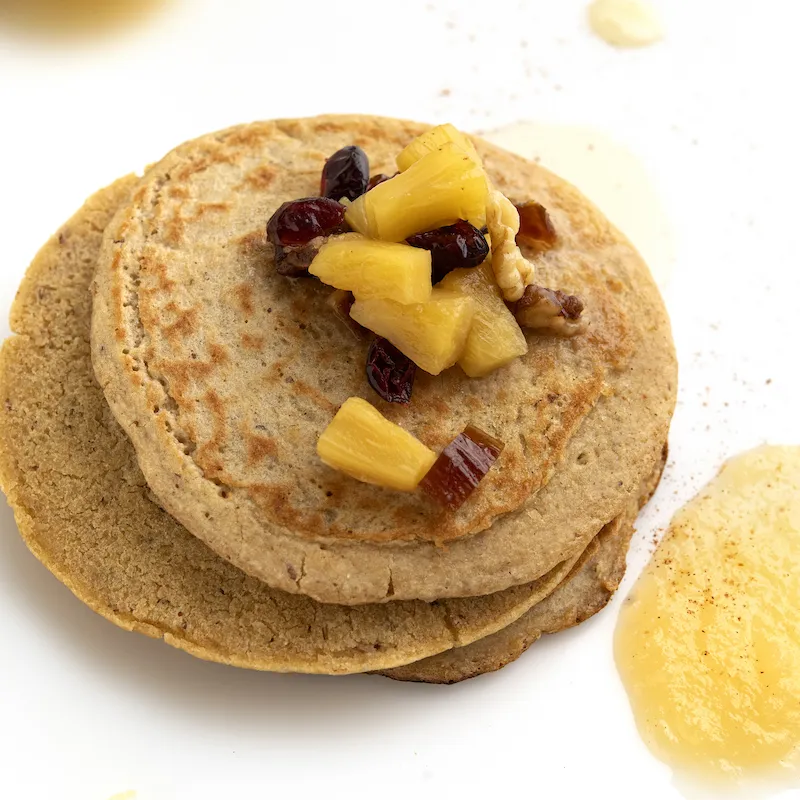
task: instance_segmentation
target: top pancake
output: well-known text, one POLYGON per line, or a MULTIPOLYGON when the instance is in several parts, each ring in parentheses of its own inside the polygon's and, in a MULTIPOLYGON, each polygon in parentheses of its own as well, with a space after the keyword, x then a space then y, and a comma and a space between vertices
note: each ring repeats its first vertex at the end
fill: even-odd
MULTIPOLYGON (((373 172, 392 172, 394 155, 425 126, 368 117, 325 117, 241 126, 182 145, 146 173, 130 205, 122 209, 107 230, 96 279, 92 339, 95 370, 113 412, 133 442, 144 475, 167 510, 226 559, 273 586, 328 602, 353 603, 487 593, 539 577, 575 551, 592 525, 595 530, 620 511, 626 497, 652 464, 646 462, 663 440, 674 388, 674 363, 666 316, 645 266, 631 247, 577 191, 536 165, 479 142, 489 175, 512 199, 536 199, 549 208, 561 245, 537 260, 540 283, 583 296, 591 331, 573 341, 531 336, 528 356, 484 379, 471 381, 456 369, 434 378, 420 373, 409 408, 382 403, 367 387, 363 369, 367 343, 356 341, 323 304, 329 290, 317 282, 277 276, 263 232, 266 220, 283 201, 316 194, 324 158, 345 144, 360 144, 370 157, 373 172), (322 465, 315 453, 316 440, 342 402, 352 394, 365 397, 435 450, 439 451, 470 422, 506 442, 505 452, 471 501, 457 514, 440 511, 418 494, 404 494, 361 484, 322 465), (588 514, 575 513, 575 522, 546 530, 533 525, 543 514, 522 505, 543 492, 581 422, 626 371, 646 335, 654 357, 656 403, 643 402, 643 417, 659 422, 638 432, 647 448, 581 487, 588 514), (592 488, 609 502, 600 515, 591 508, 592 488)), ((615 431, 610 428, 594 446, 614 447, 615 431)), ((548 493, 547 508, 563 502, 557 491, 548 493)))

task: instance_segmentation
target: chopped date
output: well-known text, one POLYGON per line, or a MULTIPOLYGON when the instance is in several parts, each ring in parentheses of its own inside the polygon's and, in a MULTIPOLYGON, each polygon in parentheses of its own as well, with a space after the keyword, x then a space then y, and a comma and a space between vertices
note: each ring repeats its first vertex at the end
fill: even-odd
POLYGON ((446 447, 432 467, 420 483, 421 489, 430 497, 445 508, 455 511, 462 505, 475 490, 496 461, 504 447, 503 443, 475 426, 470 425, 446 447))

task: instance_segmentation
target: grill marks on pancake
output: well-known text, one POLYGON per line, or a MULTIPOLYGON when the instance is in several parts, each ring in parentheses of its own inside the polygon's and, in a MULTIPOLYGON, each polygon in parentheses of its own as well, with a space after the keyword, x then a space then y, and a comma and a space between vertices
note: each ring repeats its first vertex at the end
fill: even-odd
POLYGON ((260 228, 236 239, 235 242, 239 247, 241 251, 244 255, 260 255, 267 249, 268 245, 264 229, 260 228))
MULTIPOLYGON (((266 212, 277 197, 314 193, 318 180, 324 144, 310 139, 308 125, 290 122, 261 124, 216 135, 175 154, 173 162, 151 180, 150 209, 141 209, 142 251, 155 254, 146 285, 141 287, 141 322, 159 345, 153 374, 163 374, 185 429, 202 432, 194 460, 213 480, 248 491, 263 511, 264 523, 277 522, 300 535, 374 540, 433 538, 441 544, 488 527, 497 516, 518 507, 530 493, 546 483, 568 440, 602 390, 604 374, 626 330, 612 330, 619 305, 596 261, 579 274, 579 284, 591 267, 587 282, 590 309, 597 308, 591 338, 565 343, 534 336, 529 357, 495 375, 466 385, 459 372, 417 381, 414 408, 381 410, 439 450, 469 422, 497 427, 495 433, 507 441, 506 451, 485 482, 479 500, 457 515, 445 515, 432 526, 427 502, 411 495, 407 498, 348 481, 341 489, 336 518, 331 517, 325 485, 331 472, 314 458, 314 440, 346 395, 363 392, 363 356, 348 338, 346 349, 323 303, 326 292, 314 282, 299 283, 273 280, 263 229, 253 229, 255 209, 266 212), (251 407, 274 406, 283 426, 277 439, 241 427, 236 411, 240 396, 251 407), (272 480, 288 471, 272 468, 277 443, 291 442, 299 480, 283 480, 271 495, 272 480), (219 185, 236 196, 231 203, 194 204, 194 196, 208 197, 219 185), (564 394, 572 414, 557 413, 541 398, 564 394), (217 228, 215 214, 220 216, 230 240, 219 248, 208 232, 217 228), (233 354, 205 341, 221 327, 233 354), (192 258, 204 257, 210 241, 211 282, 192 258), (586 386, 563 385, 563 371, 586 381, 586 386), (186 290, 197 304, 187 307, 182 293, 194 277, 198 288, 186 290), (218 409, 207 404, 212 385, 220 402, 218 409), (170 275, 158 265, 158 254, 169 260, 170 275)), ((377 124, 366 122, 357 132, 380 164, 417 132, 414 126, 393 126, 389 137, 377 124)), ((551 190, 548 177, 537 174, 538 196, 568 229, 573 222, 558 191, 551 190)), ((562 288, 564 274, 576 282, 576 268, 548 252, 541 272, 562 288)), ((353 137, 353 128, 328 119, 319 124, 320 133, 353 137)), ((530 177, 509 174, 509 187, 530 187, 530 177)), ((601 223, 585 235, 598 240, 609 233, 601 223)), ((509 171, 502 162, 496 174, 509 171)))
POLYGON ((198 446, 193 459, 201 468, 205 474, 213 479, 218 479, 222 477, 224 470, 221 462, 217 457, 223 455, 227 439, 227 419, 225 405, 219 394, 213 389, 208 389, 203 396, 203 400, 212 417, 212 430, 210 438, 198 446))
POLYGON ((279 453, 279 449, 277 441, 272 437, 260 435, 250 431, 248 425, 243 426, 243 435, 246 445, 248 466, 253 466, 268 458, 277 460, 279 453))
POLYGON ((253 287, 247 283, 243 283, 236 286, 234 291, 240 308, 248 317, 254 315, 255 309, 253 302, 253 287))
POLYGON ((197 325, 198 309, 196 306, 188 309, 180 309, 174 301, 170 301, 165 308, 166 311, 175 316, 175 322, 164 326, 164 334, 174 347, 179 339, 184 339, 195 332, 197 325))
POLYGON ((250 350, 260 352, 264 350, 266 345, 266 336, 259 334, 253 334, 246 332, 242 332, 240 335, 240 343, 245 350, 250 350))
POLYGON ((267 190, 275 180, 277 176, 277 171, 276 167, 270 164, 265 164, 254 169, 247 173, 242 182, 235 187, 237 190, 246 189, 261 191, 267 190))
POLYGON ((225 213, 230 207, 230 203, 214 202, 197 204, 195 211, 187 217, 182 215, 182 205, 178 204, 173 215, 166 225, 162 235, 164 242, 173 247, 177 248, 184 242, 187 224, 195 223, 207 215, 225 213))

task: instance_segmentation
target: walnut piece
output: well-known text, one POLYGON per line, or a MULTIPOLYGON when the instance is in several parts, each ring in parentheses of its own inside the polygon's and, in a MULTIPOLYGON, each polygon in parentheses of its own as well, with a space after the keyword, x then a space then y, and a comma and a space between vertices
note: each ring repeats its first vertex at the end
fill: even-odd
POLYGON ((534 267, 521 253, 516 243, 516 237, 520 224, 520 219, 516 208, 498 189, 490 188, 489 197, 486 210, 487 226, 491 241, 492 264, 497 284, 500 288, 506 301, 513 302, 521 298, 526 287, 534 281, 534 267))
POLYGON ((516 238, 517 243, 541 250, 548 250, 555 246, 558 241, 557 233, 550 217, 545 207, 536 201, 528 201, 524 203, 514 203, 520 218, 520 226, 516 238))
POLYGON ((548 331, 563 337, 572 337, 586 330, 586 322, 581 316, 585 306, 578 297, 556 290, 552 290, 535 285, 528 285, 515 307, 515 316, 520 326, 542 331, 548 331))

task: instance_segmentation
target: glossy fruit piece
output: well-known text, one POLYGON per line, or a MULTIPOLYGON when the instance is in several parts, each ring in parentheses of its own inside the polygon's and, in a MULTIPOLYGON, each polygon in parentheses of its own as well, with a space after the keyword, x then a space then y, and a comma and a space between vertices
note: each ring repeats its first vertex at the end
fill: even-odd
POLYGON ((452 143, 458 146, 472 158, 477 164, 482 165, 481 160, 470 138, 456 129, 453 125, 448 123, 435 127, 416 138, 400 152, 396 159, 397 167, 402 173, 414 163, 430 152, 434 151, 448 143, 452 143))
POLYGON ((446 447, 420 483, 420 487, 424 492, 438 503, 451 510, 457 510, 475 490, 494 464, 504 447, 502 442, 474 426, 469 426, 446 447))
POLYGON ((450 272, 439 285, 442 289, 471 296, 475 304, 475 314, 465 346, 458 363, 469 377, 482 377, 507 364, 528 352, 526 338, 513 314, 507 307, 495 282, 491 265, 486 263, 476 269, 461 269, 450 272))
POLYGON ((410 403, 417 366, 386 339, 380 337, 374 340, 369 350, 366 365, 366 375, 369 384, 383 400, 393 403, 406 404, 410 403))
POLYGON ((321 185, 321 195, 338 201, 344 198, 354 200, 366 191, 369 179, 369 162, 366 154, 360 147, 352 145, 341 148, 328 158, 322 170, 321 185))
POLYGON ((485 173, 478 163, 456 145, 451 142, 421 158, 404 172, 380 184, 353 202, 347 209, 346 220, 353 229, 373 239, 399 242, 414 234, 452 224, 462 218, 481 228, 484 223, 488 189, 485 173))
POLYGON ((459 268, 472 268, 482 264, 489 252, 489 246, 483 233, 477 228, 464 220, 460 220, 454 224, 411 236, 406 240, 409 245, 430 251, 432 259, 432 280, 435 285, 451 271, 459 268))
POLYGON ((307 197, 285 203, 278 208, 267 223, 267 235, 270 242, 277 246, 298 246, 307 244, 316 237, 346 232, 348 228, 345 218, 345 206, 331 199, 322 197, 307 197))
POLYGON ((530 201, 522 204, 514 204, 519 214, 520 224, 519 230, 516 235, 516 244, 525 245, 539 249, 549 249, 557 243, 557 234, 546 208, 536 201, 530 201))
POLYGON ((360 299, 390 299, 402 304, 423 303, 431 296, 431 253, 402 244, 369 240, 358 234, 350 234, 329 241, 323 245, 308 271, 327 284, 339 289, 349 290, 360 299))
POLYGON ((341 407, 318 441, 317 450, 319 456, 324 463, 361 481, 403 491, 413 491, 436 460, 435 453, 402 428, 386 419, 379 411, 363 399, 351 397, 341 407))
POLYGON ((462 354, 470 329, 474 313, 474 304, 471 297, 446 291, 437 287, 432 290, 430 301, 421 304, 404 305, 388 300, 362 300, 357 298, 351 310, 351 316, 358 322, 378 335, 387 339, 426 372, 435 375, 455 364, 462 354))

